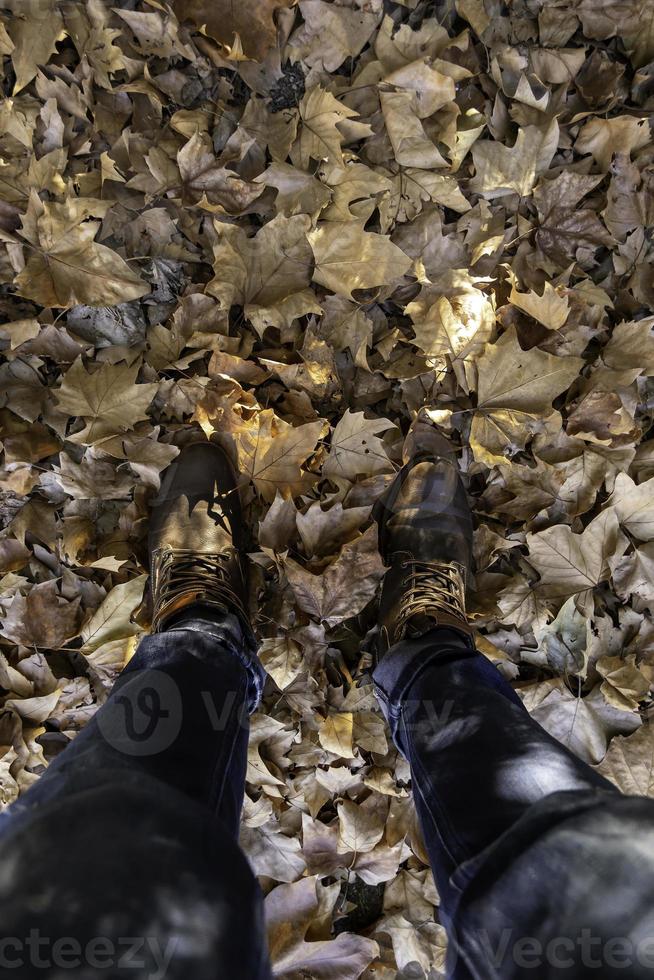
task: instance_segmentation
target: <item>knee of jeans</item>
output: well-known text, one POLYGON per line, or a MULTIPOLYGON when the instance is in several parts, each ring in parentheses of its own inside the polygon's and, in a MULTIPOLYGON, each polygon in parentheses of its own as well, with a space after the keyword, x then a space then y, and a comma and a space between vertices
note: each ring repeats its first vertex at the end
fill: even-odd
POLYGON ((474 690, 480 686, 500 694, 507 699, 524 709, 522 701, 497 667, 481 653, 455 659, 434 659, 429 666, 439 673, 435 676, 423 673, 416 678, 412 692, 427 685, 441 696, 451 696, 457 691, 474 695, 474 690))

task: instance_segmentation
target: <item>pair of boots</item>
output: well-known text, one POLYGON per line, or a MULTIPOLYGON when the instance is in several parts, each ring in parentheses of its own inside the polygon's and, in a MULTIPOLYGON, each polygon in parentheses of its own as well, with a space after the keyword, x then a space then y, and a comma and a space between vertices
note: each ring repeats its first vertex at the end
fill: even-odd
MULTIPOLYGON (((380 655, 405 636, 420 636, 435 625, 450 626, 471 635, 465 609, 465 587, 472 571, 472 519, 466 495, 449 445, 439 438, 436 452, 416 454, 398 473, 372 512, 378 524, 380 553, 387 568, 380 598, 378 651, 380 655)), ((236 615, 248 636, 251 632, 248 610, 248 588, 245 551, 245 531, 235 472, 224 450, 209 442, 188 445, 166 471, 152 512, 149 539, 153 608, 153 632, 166 628, 193 606, 207 607, 236 615)))

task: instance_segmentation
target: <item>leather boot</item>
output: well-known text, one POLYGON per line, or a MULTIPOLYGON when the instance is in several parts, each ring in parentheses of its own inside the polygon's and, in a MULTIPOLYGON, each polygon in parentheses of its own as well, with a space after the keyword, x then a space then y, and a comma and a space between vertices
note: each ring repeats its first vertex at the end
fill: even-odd
POLYGON ((252 633, 247 608, 247 581, 244 542, 244 528, 236 477, 229 458, 219 446, 206 442, 186 446, 165 471, 159 492, 153 503, 149 531, 149 543, 151 559, 151 588, 153 604, 152 631, 159 632, 183 611, 193 606, 236 615, 248 636, 252 633))
POLYGON ((406 636, 420 636, 436 625, 453 627, 471 636, 473 631, 467 620, 465 605, 466 586, 472 575, 472 517, 466 494, 451 446, 440 436, 436 448, 432 445, 429 453, 418 453, 400 470, 391 484, 375 504, 373 514, 379 525, 379 547, 387 571, 383 581, 380 603, 380 654, 406 636))

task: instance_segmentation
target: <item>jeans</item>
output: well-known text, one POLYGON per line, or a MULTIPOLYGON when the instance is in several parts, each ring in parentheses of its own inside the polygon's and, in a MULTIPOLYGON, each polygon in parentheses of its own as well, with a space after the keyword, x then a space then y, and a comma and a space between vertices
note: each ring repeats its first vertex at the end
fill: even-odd
MULTIPOLYGON (((97 714, 33 787, 0 816, 0 967, 3 976, 69 978, 260 980, 270 977, 259 887, 236 841, 244 790, 249 712, 257 705, 265 675, 233 617, 183 620, 165 633, 145 638, 97 714)), ((410 762, 415 802, 441 900, 440 915, 450 938, 447 976, 453 980, 511 980, 515 978, 650 977, 654 968, 654 801, 622 794, 533 722, 510 686, 461 632, 438 627, 422 637, 397 643, 375 669, 375 688, 397 746, 410 762)))

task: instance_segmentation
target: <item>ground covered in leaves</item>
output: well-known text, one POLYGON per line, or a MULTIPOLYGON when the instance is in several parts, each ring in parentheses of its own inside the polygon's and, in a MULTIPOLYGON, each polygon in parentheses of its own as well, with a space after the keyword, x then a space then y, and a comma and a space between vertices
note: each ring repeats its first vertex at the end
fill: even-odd
POLYGON ((370 508, 402 460, 403 440, 421 413, 456 446, 476 517, 476 585, 472 605, 480 647, 511 680, 544 726, 630 793, 652 791, 653 740, 647 725, 654 668, 654 451, 648 437, 654 405, 651 109, 654 105, 654 13, 651 0, 342 0, 240 0, 117 0, 1 0, 2 101, 0 105, 0 416, 2 440, 0 799, 6 805, 29 786, 96 710, 147 624, 145 542, 149 501, 180 445, 203 434, 226 445, 240 469, 252 533, 253 608, 269 680, 264 705, 253 719, 242 842, 267 892, 271 953, 280 978, 439 977, 445 951, 438 901, 413 814, 408 768, 391 745, 372 693, 364 639, 375 623, 375 593, 382 573, 370 508))

